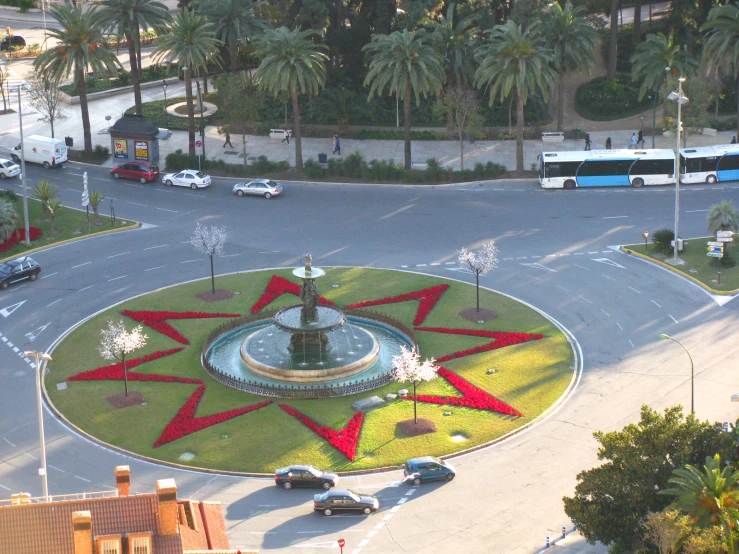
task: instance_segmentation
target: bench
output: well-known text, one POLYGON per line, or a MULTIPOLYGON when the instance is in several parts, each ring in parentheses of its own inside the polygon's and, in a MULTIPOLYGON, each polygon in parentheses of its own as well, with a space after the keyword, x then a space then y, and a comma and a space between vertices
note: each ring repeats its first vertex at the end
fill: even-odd
POLYGON ((564 132, 542 132, 541 137, 542 142, 562 142, 564 139, 564 132))
POLYGON ((708 136, 715 136, 717 135, 717 131, 716 129, 708 128, 703 128, 702 130, 702 134, 708 136))
MULTIPOLYGON (((271 139, 274 139, 283 140, 285 131, 284 129, 270 129, 270 131, 269 135, 271 139)), ((291 139, 293 135, 293 134, 291 130, 287 130, 290 134, 291 139)))

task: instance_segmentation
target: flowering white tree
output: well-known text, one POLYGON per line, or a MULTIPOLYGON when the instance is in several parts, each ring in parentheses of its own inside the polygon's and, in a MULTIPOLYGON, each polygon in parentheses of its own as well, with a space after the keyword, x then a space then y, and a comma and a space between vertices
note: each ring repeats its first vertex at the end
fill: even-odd
POLYGON ((108 328, 101 330, 102 338, 98 349, 101 356, 107 360, 121 360, 123 368, 125 393, 126 397, 128 393, 127 384, 127 371, 125 361, 127 355, 133 351, 146 345, 147 335, 142 334, 142 326, 139 325, 129 332, 126 328, 122 320, 118 323, 108 319, 108 328))
POLYGON ((431 358, 421 362, 419 353, 416 346, 409 350, 402 344, 400 354, 393 357, 392 361, 393 369, 393 377, 396 382, 411 382, 413 385, 414 407, 414 424, 417 424, 417 387, 423 382, 435 379, 439 368, 434 364, 435 360, 431 358))
POLYGON ((209 226, 202 226, 198 223, 194 232, 191 237, 190 242, 198 253, 209 255, 210 260, 212 288, 212 292, 215 294, 213 258, 214 254, 218 254, 219 256, 223 256, 223 249, 227 236, 225 227, 209 226))
POLYGON ((480 312, 479 291, 479 276, 487 274, 491 270, 496 268, 498 264, 498 250, 494 239, 483 245, 480 249, 474 252, 468 251, 465 247, 459 251, 458 260, 459 264, 469 270, 475 275, 476 283, 476 299, 477 311, 480 312))

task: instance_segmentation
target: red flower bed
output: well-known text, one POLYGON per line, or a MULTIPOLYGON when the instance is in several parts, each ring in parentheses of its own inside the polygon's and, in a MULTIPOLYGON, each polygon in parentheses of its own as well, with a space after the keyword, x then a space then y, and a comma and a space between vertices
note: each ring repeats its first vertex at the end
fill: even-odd
POLYGON ((196 312, 147 311, 137 311, 123 310, 122 315, 129 317, 165 335, 182 344, 189 344, 188 340, 164 320, 171 319, 217 318, 230 318, 239 317, 240 314, 196 312))
MULTIPOLYGON (((273 275, 263 294, 251 308, 251 313, 256 313, 282 295, 287 293, 300 296, 300 285, 299 285, 279 276, 273 275)), ((321 305, 334 306, 333 302, 319 295, 319 302, 321 305)))
MULTIPOLYGON (((438 373, 464 396, 458 397, 447 397, 424 395, 417 395, 418 402, 423 402, 444 405, 452 405, 469 408, 489 411, 521 417, 521 413, 513 408, 509 405, 497 399, 488 393, 470 383, 461 377, 440 366, 438 373)), ((407 400, 411 400, 414 398, 413 394, 402 397, 407 400)))
POLYGON ((533 334, 517 332, 489 331, 484 330, 462 329, 443 328, 431 327, 416 327, 416 330, 430 332, 474 336, 490 338, 496 339, 489 343, 443 356, 435 360, 438 362, 445 362, 457 358, 464 357, 470 355, 493 350, 533 340, 539 340, 545 337, 541 334, 533 334))
POLYGON ((194 417, 198 406, 206 389, 206 385, 201 385, 188 399, 168 425, 154 444, 155 448, 177 440, 185 436, 209 427, 229 420, 239 416, 262 408, 272 403, 271 399, 254 404, 202 417, 194 417))
POLYGON ((413 300, 420 300, 419 306, 413 324, 420 325, 425 319, 444 293, 449 288, 449 284, 442 284, 424 289, 391 297, 386 297, 381 299, 364 301, 346 306, 348 308, 360 308, 408 301, 413 300))
MULTIPOLYGON (((145 363, 152 361, 180 352, 184 348, 175 348, 165 351, 158 351, 139 358, 132 359, 126 361, 127 377, 129 380, 138 381, 173 382, 191 384, 203 384, 202 380, 155 374, 143 374, 129 371, 133 368, 145 363)), ((68 381, 89 381, 112 380, 124 380, 123 365, 120 361, 112 364, 89 371, 79 373, 68 378, 68 381)))
MULTIPOLYGON (((25 228, 21 228, 16 230, 11 236, 0 244, 0 251, 7 251, 13 248, 17 243, 25 240, 25 228)), ((30 240, 33 241, 38 239, 42 235, 42 231, 39 228, 31 226, 29 229, 30 240)))
POLYGON ((302 423, 322 438, 326 440, 335 448, 351 461, 354 461, 359 440, 359 436, 363 422, 363 412, 357 412, 351 419, 344 429, 337 430, 317 424, 310 418, 296 409, 288 405, 280 404, 279 407, 302 423))

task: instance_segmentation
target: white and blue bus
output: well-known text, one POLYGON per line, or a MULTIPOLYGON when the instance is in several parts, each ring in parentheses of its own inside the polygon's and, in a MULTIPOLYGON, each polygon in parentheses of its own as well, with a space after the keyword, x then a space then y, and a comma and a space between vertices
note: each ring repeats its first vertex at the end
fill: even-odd
POLYGON ((671 149, 637 150, 624 149, 615 150, 541 152, 540 159, 539 181, 543 188, 556 188, 573 189, 577 187, 616 186, 626 186, 641 187, 645 185, 664 185, 675 184, 675 154, 671 149))
POLYGON ((681 161, 680 174, 681 183, 715 183, 719 181, 732 181, 739 180, 739 143, 729 145, 717 145, 705 147, 685 148, 680 150, 681 161))

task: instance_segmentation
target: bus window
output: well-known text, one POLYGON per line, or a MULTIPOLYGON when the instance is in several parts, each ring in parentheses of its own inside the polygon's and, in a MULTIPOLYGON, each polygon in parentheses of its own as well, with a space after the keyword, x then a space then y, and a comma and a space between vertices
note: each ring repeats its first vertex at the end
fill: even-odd
POLYGON ((739 170, 739 155, 724 155, 720 160, 718 164, 718 170, 723 171, 735 170, 739 170))
POLYGON ((630 174, 632 175, 659 175, 672 174, 674 171, 674 162, 671 160, 646 160, 642 159, 635 162, 631 169, 630 174))
POLYGON ((581 165, 578 173, 578 177, 620 176, 628 175, 630 166, 632 162, 629 160, 588 160, 581 165))
POLYGON ((549 178, 560 177, 560 163, 544 163, 545 171, 545 177, 549 178))
POLYGON ((713 157, 701 158, 701 162, 700 169, 697 171, 704 172, 712 172, 716 171, 717 167, 718 159, 716 156, 711 156, 713 157))

